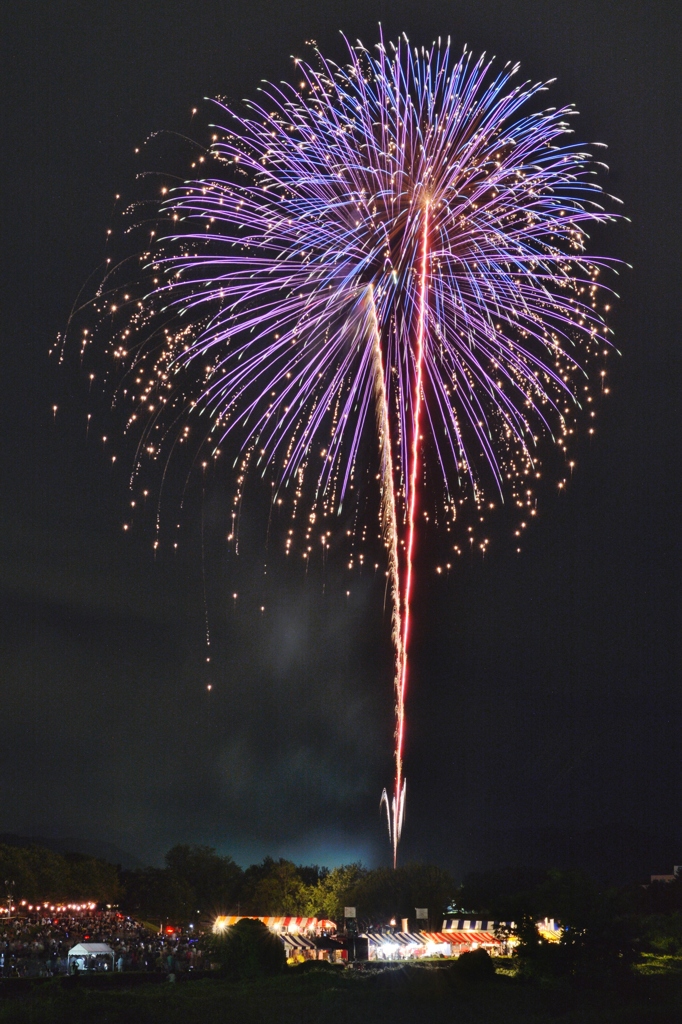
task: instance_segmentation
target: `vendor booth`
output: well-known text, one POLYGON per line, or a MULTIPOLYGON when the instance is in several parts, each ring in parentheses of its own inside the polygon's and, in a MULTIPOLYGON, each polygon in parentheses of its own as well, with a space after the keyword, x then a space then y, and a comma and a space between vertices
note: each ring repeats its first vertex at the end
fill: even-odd
POLYGON ((457 957, 463 953, 485 948, 492 956, 504 952, 504 940, 496 937, 492 932, 475 929, 437 932, 393 932, 367 933, 363 937, 368 941, 368 955, 370 960, 394 960, 417 959, 425 957, 457 957))
POLYGON ((370 960, 387 960, 412 959, 425 955, 425 941, 422 933, 396 932, 375 933, 369 932, 362 936, 368 940, 368 955, 370 960))
POLYGON ((322 935, 313 939, 317 951, 315 959, 322 960, 326 960, 333 963, 348 959, 348 952, 347 945, 329 936, 322 935))
POLYGON ((460 952, 471 951, 481 948, 487 949, 492 955, 500 955, 509 953, 510 949, 516 942, 516 924, 511 921, 503 921, 447 918, 443 921, 442 934, 453 946, 453 956, 460 952))
POLYGON ((313 939, 299 934, 281 933, 281 937, 285 950, 286 956, 288 961, 297 962, 301 962, 305 960, 316 959, 317 955, 317 948, 313 939))

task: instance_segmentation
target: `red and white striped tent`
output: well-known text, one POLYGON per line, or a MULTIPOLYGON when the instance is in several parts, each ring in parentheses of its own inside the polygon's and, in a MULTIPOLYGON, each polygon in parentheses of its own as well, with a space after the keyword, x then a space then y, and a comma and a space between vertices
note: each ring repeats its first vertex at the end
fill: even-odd
POLYGON ((490 932, 473 929, 464 931, 422 932, 408 933, 402 932, 366 933, 370 948, 370 958, 381 957, 389 959, 400 959, 418 957, 440 952, 446 956, 455 956, 481 948, 491 951, 501 950, 503 942, 490 932))
POLYGON ((435 933, 423 933, 426 941, 437 945, 445 943, 450 944, 453 954, 469 951, 480 948, 493 949, 499 949, 504 943, 491 932, 474 929, 463 931, 447 930, 435 933))
POLYGON ((325 919, 319 919, 315 917, 296 917, 288 916, 282 917, 243 915, 239 916, 220 916, 215 919, 213 927, 213 932, 220 932, 233 925, 245 917, 263 922, 267 927, 276 932, 291 934, 302 933, 317 933, 323 931, 336 930, 336 924, 332 921, 325 919))
POLYGON ((370 959, 399 959, 412 958, 419 955, 424 951, 425 942, 421 933, 397 932, 367 932, 364 936, 368 941, 370 959))
POLYGON ((473 931, 494 933, 499 929, 512 931, 516 928, 514 922, 506 922, 489 920, 464 919, 448 918, 443 921, 442 932, 459 931, 473 931))

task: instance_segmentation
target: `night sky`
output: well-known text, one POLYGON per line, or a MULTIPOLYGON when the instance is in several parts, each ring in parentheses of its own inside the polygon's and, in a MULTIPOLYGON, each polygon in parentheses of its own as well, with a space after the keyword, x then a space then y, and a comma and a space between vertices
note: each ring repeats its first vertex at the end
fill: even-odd
POLYGON ((14 1, 2 4, 2 355, 0 539, 0 833, 104 840, 153 863, 175 842, 209 842, 244 865, 269 853, 302 861, 389 863, 390 849, 377 809, 382 788, 392 783, 393 700, 381 578, 345 572, 342 555, 308 571, 287 563, 266 528, 256 483, 242 523, 240 555, 229 555, 224 542, 231 479, 215 475, 181 512, 169 497, 163 541, 180 521, 178 552, 164 542, 154 557, 152 516, 124 534, 128 462, 110 392, 47 356, 82 286, 104 257, 115 192, 134 199, 143 164, 133 153, 153 131, 199 132, 210 115, 202 97, 221 94, 233 102, 254 94, 260 79, 291 77, 291 60, 311 37, 331 56, 342 56, 339 31, 373 44, 380 20, 389 39, 404 30, 416 45, 441 36, 522 64, 527 77, 557 78, 551 103, 576 102, 581 140, 608 142, 606 188, 619 196, 632 223, 611 226, 598 237, 600 250, 628 262, 616 286, 623 298, 611 320, 622 357, 610 361, 611 395, 600 411, 595 438, 577 449, 577 467, 567 492, 540 490, 540 512, 518 556, 505 518, 492 527, 489 555, 457 561, 448 578, 436 577, 427 543, 418 564, 406 755, 407 817, 400 857, 439 862, 457 874, 491 863, 532 861, 549 836, 560 857, 586 833, 602 858, 618 860, 623 836, 638 836, 638 872, 672 870, 660 851, 682 862, 680 658, 680 81, 682 27, 678 5, 665 0, 550 0, 267 2, 263 0, 14 1), (206 664, 206 611, 211 635, 210 665, 206 664))

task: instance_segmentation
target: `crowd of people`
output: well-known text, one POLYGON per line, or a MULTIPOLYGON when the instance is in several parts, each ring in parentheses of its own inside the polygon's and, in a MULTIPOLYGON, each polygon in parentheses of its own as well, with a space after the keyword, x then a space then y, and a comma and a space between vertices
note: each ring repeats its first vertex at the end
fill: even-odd
POLYGON ((42 977, 94 969, 122 971, 157 971, 171 975, 204 968, 197 938, 190 931, 184 934, 176 930, 153 930, 114 909, 99 909, 88 907, 81 909, 52 910, 48 908, 25 910, 10 918, 0 918, 0 977, 42 977), (79 943, 104 943, 112 949, 113 955, 90 961, 84 958, 68 960, 69 951, 79 943))

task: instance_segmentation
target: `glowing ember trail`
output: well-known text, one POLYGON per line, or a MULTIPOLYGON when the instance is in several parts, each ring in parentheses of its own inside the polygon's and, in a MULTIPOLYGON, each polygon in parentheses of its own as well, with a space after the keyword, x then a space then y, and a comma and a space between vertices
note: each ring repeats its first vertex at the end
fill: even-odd
MULTIPOLYGON (((402 668, 402 626, 398 544, 398 526, 396 508, 393 460, 388 399, 385 383, 385 373, 380 334, 374 302, 373 290, 370 286, 371 328, 374 340, 374 369, 376 426, 380 452, 381 504, 381 518, 383 538, 388 554, 388 576, 390 585, 392 608, 392 640, 394 648, 396 698, 398 698, 400 673, 402 668)), ((387 810, 390 836, 391 815, 387 810)))

